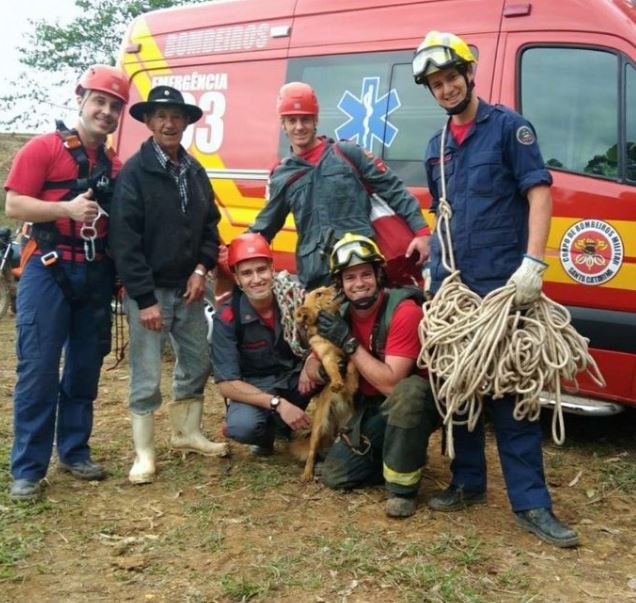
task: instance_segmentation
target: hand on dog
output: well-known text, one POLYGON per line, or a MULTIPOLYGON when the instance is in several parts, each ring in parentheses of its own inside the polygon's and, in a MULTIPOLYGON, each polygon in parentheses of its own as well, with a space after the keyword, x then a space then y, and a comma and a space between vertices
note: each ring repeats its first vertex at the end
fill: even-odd
POLYGON ((346 322, 339 314, 332 314, 320 311, 318 317, 317 326, 319 335, 323 337, 340 348, 352 337, 349 325, 346 322))
POLYGON ((307 364, 306 363, 301 372, 299 377, 298 390, 301 395, 308 395, 319 387, 320 383, 313 379, 308 370, 307 364))
POLYGON ((300 408, 285 399, 281 399, 281 401, 278 412, 283 421, 294 431, 311 427, 311 422, 310 417, 300 408))

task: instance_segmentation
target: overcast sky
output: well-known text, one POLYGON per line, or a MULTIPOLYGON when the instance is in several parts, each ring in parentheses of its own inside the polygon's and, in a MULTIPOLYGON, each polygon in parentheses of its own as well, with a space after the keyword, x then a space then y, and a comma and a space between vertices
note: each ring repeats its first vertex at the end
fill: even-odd
MULTIPOLYGON (((52 24, 57 20, 61 23, 71 20, 77 13, 78 9, 75 5, 74 0, 18 0, 17 2, 5 3, 5 8, 2 12, 2 34, 0 38, 0 81, 3 91, 7 91, 7 87, 24 69, 18 61, 17 46, 23 45, 24 34, 34 29, 28 24, 28 19, 43 19, 52 24)), ((55 117, 70 117, 59 108, 52 107, 41 109, 50 116, 49 125, 41 127, 44 132, 53 129, 53 121, 55 117)), ((54 103, 65 96, 58 92, 52 92, 51 96, 54 103)), ((0 117, 7 117, 4 107, 0 107, 0 117)), ((19 125, 16 129, 20 130, 19 125)))

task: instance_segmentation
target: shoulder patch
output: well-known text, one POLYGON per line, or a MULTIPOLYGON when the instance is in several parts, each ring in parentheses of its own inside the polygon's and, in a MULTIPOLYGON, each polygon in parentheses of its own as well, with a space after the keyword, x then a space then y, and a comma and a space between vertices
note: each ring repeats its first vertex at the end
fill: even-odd
POLYGON ((534 143, 536 139, 534 134, 531 128, 527 125, 523 125, 517 129, 516 135, 516 139, 522 144, 526 145, 530 145, 534 143))
POLYGON ((219 315, 219 318, 224 322, 231 323, 234 319, 234 313, 231 307, 232 306, 228 306, 223 309, 219 315))
POLYGON ((385 163, 379 158, 374 158, 374 163, 376 167, 381 173, 385 173, 387 171, 387 167, 385 163))

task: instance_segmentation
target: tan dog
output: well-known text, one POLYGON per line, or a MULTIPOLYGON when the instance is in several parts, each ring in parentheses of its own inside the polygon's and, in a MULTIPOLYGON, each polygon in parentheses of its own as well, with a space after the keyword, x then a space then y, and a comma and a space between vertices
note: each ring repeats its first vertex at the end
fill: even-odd
POLYGON ((319 449, 330 445, 335 439, 340 429, 347 423, 353 412, 353 397, 358 387, 358 373, 353 363, 348 360, 344 380, 340 371, 340 366, 345 357, 341 349, 317 333, 318 313, 322 311, 334 314, 338 312, 341 302, 335 286, 317 288, 307 294, 303 304, 296 309, 295 316, 298 323, 306 329, 310 346, 321 362, 329 379, 320 392, 311 399, 314 409, 309 447, 302 480, 309 481, 313 478, 316 454, 319 449))

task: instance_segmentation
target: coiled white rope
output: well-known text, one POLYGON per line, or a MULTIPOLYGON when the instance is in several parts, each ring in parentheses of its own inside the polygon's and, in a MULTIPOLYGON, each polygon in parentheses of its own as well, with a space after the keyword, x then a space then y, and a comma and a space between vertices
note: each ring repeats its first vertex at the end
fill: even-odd
POLYGON ((449 274, 432 300, 423 303, 423 317, 418 329, 422 347, 417 363, 420 368, 427 368, 438 411, 444 419, 448 455, 454 458, 453 425, 465 425, 472 432, 479 418, 485 397, 499 399, 510 394, 516 396, 514 419, 538 420, 541 410, 540 395, 543 390, 553 393, 555 404, 552 422, 552 437, 557 444, 563 444, 565 433, 561 396, 562 379, 576 384, 576 374, 585 370, 597 385, 603 387, 605 383, 596 363, 589 353, 588 342, 572 326, 569 310, 543 295, 526 309, 514 308, 515 285, 506 285, 493 291, 482 299, 462 282, 454 260, 450 231, 451 207, 446 198, 444 166, 444 144, 446 133, 446 127, 442 133, 440 157, 442 192, 439 202, 436 232, 440 242, 442 264, 449 274))
POLYGON ((273 292, 277 302, 281 315, 281 321, 283 329, 283 337, 290 347, 293 353, 299 357, 303 357, 307 355, 308 350, 301 342, 299 330, 295 318, 294 313, 297 307, 303 303, 305 292, 298 280, 294 279, 287 271, 280 271, 275 274, 273 281, 273 292))

